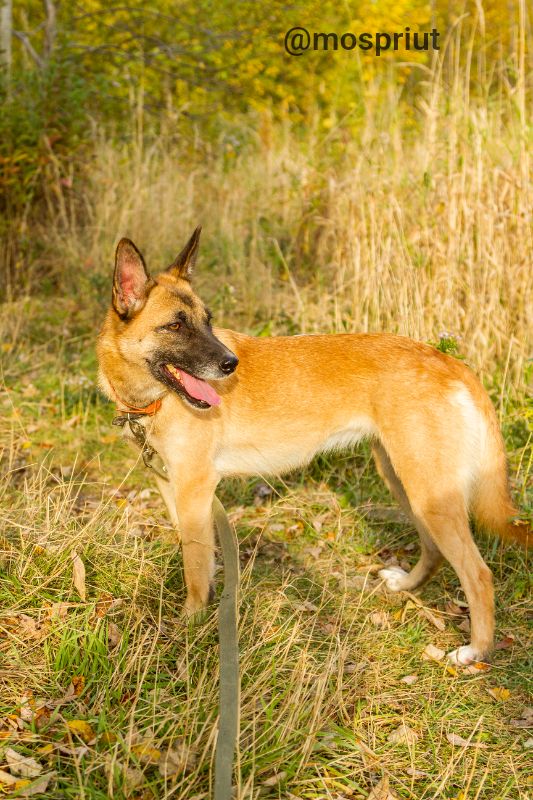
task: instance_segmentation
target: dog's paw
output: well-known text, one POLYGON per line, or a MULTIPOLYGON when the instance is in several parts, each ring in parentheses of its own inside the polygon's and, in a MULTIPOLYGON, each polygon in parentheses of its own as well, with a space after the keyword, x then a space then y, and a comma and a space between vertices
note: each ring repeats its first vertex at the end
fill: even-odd
POLYGON ((466 666, 478 661, 483 661, 481 654, 471 645, 466 645, 458 648, 447 655, 448 660, 455 665, 460 666, 466 666))
POLYGON ((208 610, 205 603, 199 602, 193 598, 187 597, 187 598, 182 609, 181 616, 184 622, 193 625, 202 624, 208 615, 208 610))
POLYGON ((393 566, 387 568, 381 569, 378 574, 385 582, 388 589, 395 592, 401 591, 405 583, 405 579, 408 575, 408 573, 400 567, 393 566))

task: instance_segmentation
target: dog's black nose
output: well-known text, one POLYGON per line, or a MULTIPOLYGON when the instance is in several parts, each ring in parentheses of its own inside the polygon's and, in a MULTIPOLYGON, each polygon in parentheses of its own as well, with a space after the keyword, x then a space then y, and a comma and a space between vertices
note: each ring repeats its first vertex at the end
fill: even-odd
POLYGON ((234 354, 228 356, 221 361, 219 365, 221 371, 228 375, 232 373, 236 368, 239 362, 238 358, 234 354))

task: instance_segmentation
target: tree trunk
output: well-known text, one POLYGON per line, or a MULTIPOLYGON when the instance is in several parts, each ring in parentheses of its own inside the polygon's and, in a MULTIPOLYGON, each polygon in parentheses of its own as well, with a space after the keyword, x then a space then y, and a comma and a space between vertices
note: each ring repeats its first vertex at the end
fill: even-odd
POLYGON ((5 82, 9 86, 11 71, 12 52, 11 50, 12 28, 12 0, 0 0, 0 68, 5 74, 5 82))

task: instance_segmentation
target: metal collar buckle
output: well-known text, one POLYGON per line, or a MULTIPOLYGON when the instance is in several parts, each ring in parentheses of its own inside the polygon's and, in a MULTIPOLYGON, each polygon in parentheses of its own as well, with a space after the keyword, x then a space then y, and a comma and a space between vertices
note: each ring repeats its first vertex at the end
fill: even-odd
POLYGON ((112 424, 123 428, 128 423, 132 434, 141 450, 141 455, 145 466, 153 470, 156 475, 165 481, 169 481, 167 468, 162 458, 152 446, 147 442, 145 427, 138 422, 139 418, 145 415, 126 412, 128 413, 115 417, 112 424))

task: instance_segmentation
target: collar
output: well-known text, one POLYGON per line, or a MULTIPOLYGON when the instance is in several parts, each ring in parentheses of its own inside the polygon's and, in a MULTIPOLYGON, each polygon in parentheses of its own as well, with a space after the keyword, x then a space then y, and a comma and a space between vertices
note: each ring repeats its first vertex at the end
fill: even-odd
POLYGON ((162 399, 157 399, 145 407, 140 408, 132 406, 117 398, 117 412, 138 415, 154 416, 161 407, 162 403, 162 399))
POLYGON ((162 403, 162 399, 156 399, 148 405, 144 407, 136 407, 129 404, 122 400, 121 400, 112 384, 110 386, 115 397, 115 401, 117 406, 117 411, 121 414, 140 416, 154 416, 161 407, 162 403))

